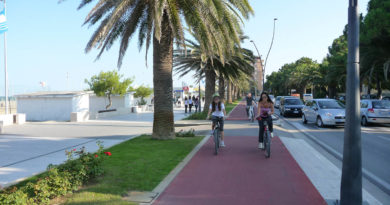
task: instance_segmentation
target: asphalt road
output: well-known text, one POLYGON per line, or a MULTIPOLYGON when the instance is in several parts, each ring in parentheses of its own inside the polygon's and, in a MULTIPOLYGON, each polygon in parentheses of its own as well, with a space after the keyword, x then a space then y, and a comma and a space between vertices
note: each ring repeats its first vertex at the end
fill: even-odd
MULTIPOLYGON (((390 159, 390 125, 373 125, 366 127, 362 127, 361 138, 362 136, 362 153, 363 173, 368 180, 379 187, 388 194, 390 195, 390 159)), ((301 118, 292 117, 282 118, 294 126, 299 130, 304 132, 314 138, 314 141, 320 142, 332 150, 332 154, 337 156, 335 158, 341 158, 343 152, 344 134, 344 127, 335 127, 319 128, 312 124, 303 124, 301 118)))

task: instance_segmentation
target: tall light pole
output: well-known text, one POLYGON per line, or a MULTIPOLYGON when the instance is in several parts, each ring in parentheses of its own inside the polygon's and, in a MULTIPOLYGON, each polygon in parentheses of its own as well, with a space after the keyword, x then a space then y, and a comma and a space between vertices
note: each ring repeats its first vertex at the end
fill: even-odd
POLYGON ((271 42, 270 47, 267 54, 264 66, 262 63, 261 56, 256 45, 253 40, 249 41, 252 42, 257 52, 260 59, 260 61, 262 68, 262 76, 263 74, 262 85, 264 91, 265 77, 265 72, 268 58, 273 45, 275 35, 276 21, 279 19, 275 18, 274 19, 273 33, 271 42))
POLYGON ((264 88, 265 72, 265 71, 269 55, 273 45, 275 35, 276 21, 279 19, 275 18, 274 19, 273 33, 271 42, 266 58, 264 65, 263 74, 263 90, 264 88))
POLYGON ((361 141, 360 112, 359 66, 359 21, 358 0, 349 0, 348 23, 348 60, 347 71, 346 120, 344 140, 343 160, 340 196, 340 204, 343 205, 362 205, 362 164, 361 141))

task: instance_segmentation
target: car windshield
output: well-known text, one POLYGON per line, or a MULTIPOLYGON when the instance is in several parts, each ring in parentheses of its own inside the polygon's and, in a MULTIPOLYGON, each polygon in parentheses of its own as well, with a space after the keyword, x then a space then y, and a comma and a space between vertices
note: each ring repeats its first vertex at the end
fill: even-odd
POLYGON ((380 109, 390 109, 390 101, 374 101, 372 102, 373 108, 380 109))
POLYGON ((318 101, 318 104, 321 109, 343 109, 345 108, 344 104, 338 101, 330 100, 328 101, 318 101))
POLYGON ((299 99, 286 99, 285 102, 286 105, 303 105, 302 101, 299 99))
POLYGON ((281 97, 279 96, 277 97, 276 98, 277 101, 280 100, 281 97))

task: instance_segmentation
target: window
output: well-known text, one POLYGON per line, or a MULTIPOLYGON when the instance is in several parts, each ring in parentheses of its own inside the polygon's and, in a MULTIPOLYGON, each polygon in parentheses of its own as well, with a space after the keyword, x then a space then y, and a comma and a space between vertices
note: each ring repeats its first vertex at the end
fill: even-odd
POLYGON ((296 99, 288 98, 290 99, 285 99, 285 104, 288 105, 303 105, 302 101, 300 99, 296 99))
POLYGON ((361 102, 361 108, 368 108, 368 103, 366 102, 361 102))
POLYGON ((325 100, 327 101, 323 100, 325 101, 319 101, 318 104, 321 109, 343 109, 345 108, 344 104, 341 103, 341 102, 334 100, 325 100))
POLYGON ((372 104, 373 108, 380 109, 390 109, 390 101, 372 101, 372 104))

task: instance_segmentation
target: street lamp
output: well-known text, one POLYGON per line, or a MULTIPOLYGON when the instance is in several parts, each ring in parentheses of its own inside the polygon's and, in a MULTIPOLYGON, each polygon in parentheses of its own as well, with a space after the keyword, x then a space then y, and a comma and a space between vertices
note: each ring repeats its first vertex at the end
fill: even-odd
POLYGON ((358 205, 362 205, 362 164, 361 141, 360 112, 359 65, 359 19, 358 0, 349 0, 348 21, 348 59, 347 72, 346 119, 344 140, 343 159, 341 184, 340 195, 340 205, 347 205, 351 204, 358 205))
POLYGON ((265 73, 267 62, 269 55, 273 45, 275 34, 276 21, 279 19, 275 18, 274 19, 273 34, 269 50, 267 54, 264 66, 263 65, 262 63, 261 56, 256 45, 253 40, 250 40, 251 44, 252 42, 257 52, 260 59, 260 61, 262 68, 262 73, 263 77, 262 82, 263 91, 264 91, 265 73))

